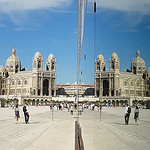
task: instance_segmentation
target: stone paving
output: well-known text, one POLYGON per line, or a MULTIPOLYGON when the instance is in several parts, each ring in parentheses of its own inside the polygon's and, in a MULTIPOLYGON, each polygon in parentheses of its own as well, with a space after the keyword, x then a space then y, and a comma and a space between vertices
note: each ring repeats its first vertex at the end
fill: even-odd
MULTIPOLYGON (((49 150, 47 149, 56 150, 74 150, 75 132, 75 123, 77 115, 70 115, 70 113, 66 111, 61 111, 55 110, 53 114, 53 122, 52 119, 52 113, 50 111, 48 106, 40 107, 30 106, 30 123, 25 125, 24 120, 24 116, 22 111, 22 107, 20 107, 20 113, 21 117, 19 120, 18 124, 15 124, 14 113, 14 109, 4 108, 0 108, 0 150, 49 150)), ((79 119, 81 125, 85 150, 150 150, 150 110, 144 109, 140 111, 140 121, 138 126, 134 124, 133 113, 134 109, 132 109, 129 125, 124 125, 124 108, 120 107, 114 108, 103 107, 100 122, 100 114, 96 109, 94 113, 89 110, 85 110, 82 114, 79 119)))
POLYGON ((88 150, 149 150, 150 148, 150 118, 149 113, 150 115, 150 110, 148 110, 144 109, 140 111, 140 120, 139 125, 135 125, 134 121, 133 116, 134 109, 132 109, 132 112, 130 116, 130 120, 129 125, 125 125, 124 122, 124 108, 108 108, 104 107, 102 111, 102 115, 101 122, 100 121, 100 116, 97 112, 93 112, 93 118, 91 117, 86 117, 89 116, 91 112, 84 113, 83 118, 79 120, 81 120, 83 136, 85 144, 85 149, 88 150))

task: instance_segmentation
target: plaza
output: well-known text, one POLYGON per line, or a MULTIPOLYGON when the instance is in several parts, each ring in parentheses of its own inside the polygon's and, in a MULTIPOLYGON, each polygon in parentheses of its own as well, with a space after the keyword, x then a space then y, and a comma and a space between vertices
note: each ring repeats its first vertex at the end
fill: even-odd
MULTIPOLYGON (((30 119, 29 124, 24 124, 24 115, 22 111, 22 106, 20 106, 20 118, 18 124, 15 124, 14 113, 14 109, 4 108, 0 108, 0 134, 0 150, 45 150, 49 149, 54 150, 75 150, 75 143, 74 145, 75 138, 75 122, 77 119, 77 111, 72 116, 69 111, 54 110, 52 119, 52 113, 48 106, 39 106, 37 107, 33 106, 29 106, 30 114, 30 119)), ((124 107, 102 107, 101 120, 100 119, 100 112, 96 109, 92 113, 89 109, 85 109, 79 119, 82 131, 82 135, 84 143, 85 150, 145 150, 149 150, 150 136, 150 120, 149 116, 150 110, 148 109, 144 109, 140 110, 140 116, 139 125, 135 125, 133 117, 134 109, 133 107, 130 117, 129 125, 124 125, 124 107)))

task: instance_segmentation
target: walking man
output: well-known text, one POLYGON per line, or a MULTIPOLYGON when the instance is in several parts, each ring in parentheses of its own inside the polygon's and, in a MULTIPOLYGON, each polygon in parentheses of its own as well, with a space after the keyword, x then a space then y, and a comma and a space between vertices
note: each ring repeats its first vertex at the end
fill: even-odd
POLYGON ((28 124, 29 118, 29 110, 28 103, 27 103, 23 106, 23 110, 25 118, 25 123, 28 124))
POLYGON ((130 118, 131 109, 129 105, 128 107, 128 103, 125 109, 125 124, 128 125, 129 121, 129 116, 130 118))

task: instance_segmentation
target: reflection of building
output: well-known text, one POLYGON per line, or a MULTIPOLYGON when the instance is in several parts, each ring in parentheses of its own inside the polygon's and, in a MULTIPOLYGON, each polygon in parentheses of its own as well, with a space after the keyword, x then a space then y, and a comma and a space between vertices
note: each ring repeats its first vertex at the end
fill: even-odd
POLYGON ((16 55, 16 52, 14 48, 12 51, 12 56, 9 57, 6 62, 6 67, 0 66, 0 95, 19 95, 31 97, 46 96, 56 96, 56 61, 53 54, 50 54, 46 62, 46 70, 43 70, 43 58, 42 58, 40 53, 36 52, 33 58, 33 61, 32 70, 28 70, 24 68, 22 70, 21 67, 21 63, 19 59, 16 55))
POLYGON ((103 56, 100 53, 98 56, 96 61, 95 59, 95 95, 96 97, 107 96, 142 96, 140 97, 150 96, 150 68, 146 69, 145 62, 140 56, 140 52, 138 49, 136 53, 136 58, 134 58, 131 64, 131 71, 128 70, 124 71, 120 71, 120 61, 116 53, 114 52, 111 57, 109 61, 109 71, 106 71, 105 67, 106 63, 103 56))
MULTIPOLYGON (((57 90, 58 88, 57 92, 57 95, 61 95, 72 96, 76 96, 77 90, 77 86, 76 81, 74 84, 70 84, 68 83, 64 85, 57 85, 57 90)), ((78 84, 79 96, 91 95, 94 95, 94 85, 90 85, 80 84, 79 86, 78 84)))

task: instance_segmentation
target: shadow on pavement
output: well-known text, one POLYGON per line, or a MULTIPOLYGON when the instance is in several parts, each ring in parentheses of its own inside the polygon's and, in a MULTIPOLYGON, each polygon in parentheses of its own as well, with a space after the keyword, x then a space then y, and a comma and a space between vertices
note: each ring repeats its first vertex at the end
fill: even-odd
MULTIPOLYGON (((123 125, 124 127, 125 123, 116 122, 112 123, 118 125, 123 125)), ((135 124, 130 124, 130 123, 127 125, 133 125, 135 124)))
MULTIPOLYGON (((29 122, 28 124, 38 124, 42 122, 40 122, 29 122)), ((25 122, 20 122, 17 124, 27 124, 25 122)))

